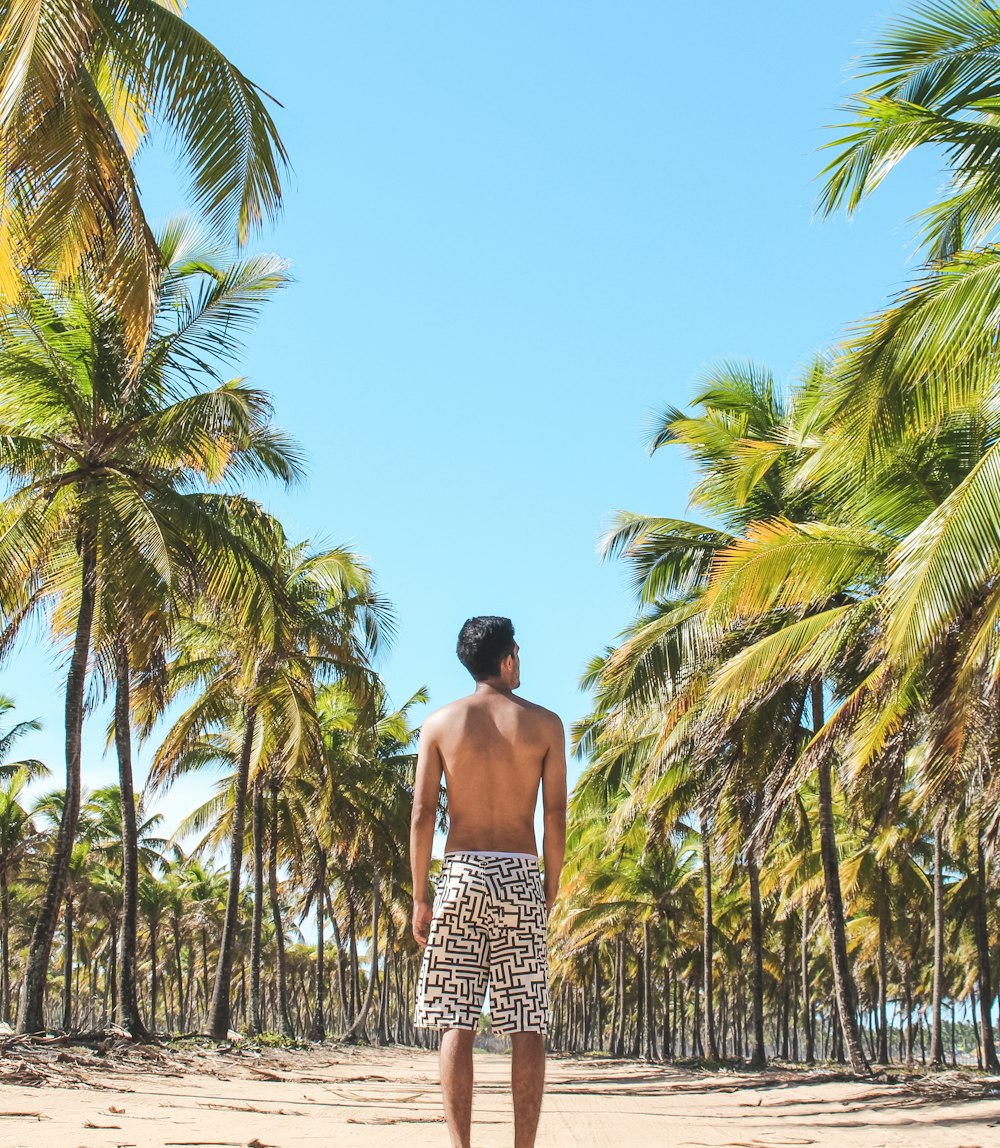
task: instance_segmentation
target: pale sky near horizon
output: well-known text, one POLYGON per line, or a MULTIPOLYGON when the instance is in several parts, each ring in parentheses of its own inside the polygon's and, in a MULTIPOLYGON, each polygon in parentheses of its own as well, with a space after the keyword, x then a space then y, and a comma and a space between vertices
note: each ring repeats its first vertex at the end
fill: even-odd
MULTIPOLYGON (((588 709, 577 683, 587 660, 615 638, 633 610, 624 570, 598 560, 597 537, 616 509, 684 516, 691 473, 670 450, 648 459, 643 435, 653 409, 685 404, 706 368, 725 359, 756 359, 785 380, 903 284, 916 268, 913 214, 930 201, 940 178, 925 157, 896 172, 853 221, 815 217, 822 144, 854 84, 852 59, 899 3, 874 2, 677 5, 655 0, 458 2, 191 0, 190 21, 284 106, 274 112, 293 163, 282 220, 249 249, 275 250, 290 259, 297 283, 269 306, 239 371, 274 394, 277 421, 300 440, 310 459, 308 481, 295 491, 264 495, 293 536, 354 544, 370 561, 398 616, 399 637, 381 666, 397 703, 424 684, 438 706, 472 684, 453 655, 458 628, 471 613, 501 613, 513 618, 522 652, 523 693, 574 721, 588 709)), ((61 785, 63 671, 43 649, 23 643, 0 673, 0 689, 16 698, 18 718, 40 716, 47 727, 20 748, 49 762, 61 785)), ((148 213, 157 221, 185 206, 167 160, 154 149, 139 166, 148 213)), ((87 726, 85 784, 114 780, 115 762, 103 756, 103 719, 87 726)), ((209 779, 187 780, 159 803, 168 827, 209 793, 209 779)))

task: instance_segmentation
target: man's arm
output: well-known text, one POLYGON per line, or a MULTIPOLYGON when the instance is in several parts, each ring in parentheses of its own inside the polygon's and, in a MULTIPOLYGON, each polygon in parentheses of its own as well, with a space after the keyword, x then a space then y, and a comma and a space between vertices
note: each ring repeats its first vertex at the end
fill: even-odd
POLYGON ((413 894, 413 935, 418 944, 426 945, 432 912, 429 884, 429 871, 443 768, 440 752, 435 740, 432 721, 428 720, 422 729, 419 740, 410 831, 410 858, 413 894))
POLYGON ((543 763, 542 776, 543 816, 543 848, 545 895, 547 911, 551 911, 557 896, 565 852, 567 791, 565 741, 565 734, 562 721, 553 714, 553 735, 543 763))

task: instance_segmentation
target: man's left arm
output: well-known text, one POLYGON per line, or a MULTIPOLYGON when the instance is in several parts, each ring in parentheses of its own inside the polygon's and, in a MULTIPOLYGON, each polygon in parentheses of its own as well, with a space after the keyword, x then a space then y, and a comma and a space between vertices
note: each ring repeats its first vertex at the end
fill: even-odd
POLYGON ((432 911, 429 883, 429 871, 443 768, 440 752, 435 740, 432 721, 428 721, 422 729, 419 741, 410 829, 410 858, 413 894, 413 912, 412 929, 415 940, 422 946, 427 943, 432 911))

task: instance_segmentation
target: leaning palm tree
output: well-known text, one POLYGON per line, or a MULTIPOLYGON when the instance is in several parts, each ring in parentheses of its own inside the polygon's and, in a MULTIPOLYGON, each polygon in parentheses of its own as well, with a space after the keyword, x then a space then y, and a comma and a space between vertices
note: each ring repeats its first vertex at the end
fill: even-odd
POLYGON ((251 321, 259 304, 286 281, 282 263, 271 256, 228 265, 213 259, 190 226, 174 224, 161 241, 170 259, 159 280, 157 322, 144 344, 138 376, 132 369, 121 319, 93 280, 83 276, 66 288, 51 284, 5 314, 0 360, 0 465, 11 487, 0 507, 0 599, 22 618, 40 601, 48 602, 56 640, 72 647, 66 690, 66 804, 45 898, 31 941, 19 1022, 25 1032, 41 1029, 45 974, 79 811, 82 722, 90 651, 109 649, 108 627, 124 618, 127 602, 148 603, 152 587, 178 586, 196 570, 213 593, 249 615, 267 613, 250 538, 266 520, 251 503, 211 487, 243 475, 275 476, 289 483, 297 476, 297 452, 271 425, 268 398, 239 380, 224 381, 206 360, 206 352, 232 357, 235 335, 251 321))
POLYGON ((213 229, 243 243, 262 218, 274 216, 281 198, 280 175, 287 156, 259 88, 182 18, 183 0, 6 0, 0 6, 0 187, 0 298, 12 305, 41 270, 65 278, 87 265, 122 318, 128 360, 137 366, 157 305, 162 254, 144 216, 132 163, 153 122, 169 127, 180 144, 190 172, 196 206, 213 229))

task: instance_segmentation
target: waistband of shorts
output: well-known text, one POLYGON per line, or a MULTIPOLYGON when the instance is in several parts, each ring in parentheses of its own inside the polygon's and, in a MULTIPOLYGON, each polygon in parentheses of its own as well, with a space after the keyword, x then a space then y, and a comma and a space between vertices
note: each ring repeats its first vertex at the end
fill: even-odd
POLYGON ((538 864, 539 859, 536 854, 487 850, 456 850, 444 852, 444 862, 453 861, 462 861, 485 864, 490 862, 511 859, 538 864))

